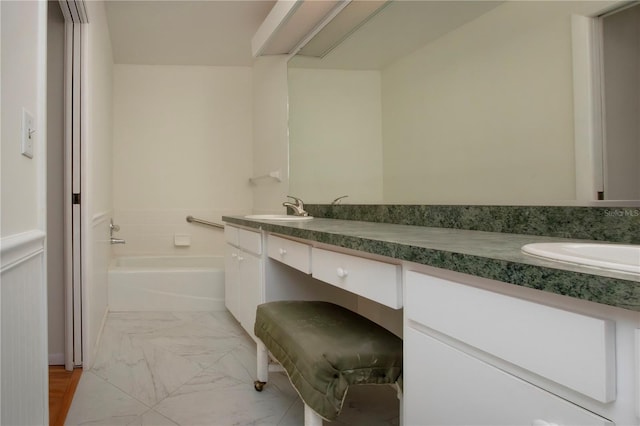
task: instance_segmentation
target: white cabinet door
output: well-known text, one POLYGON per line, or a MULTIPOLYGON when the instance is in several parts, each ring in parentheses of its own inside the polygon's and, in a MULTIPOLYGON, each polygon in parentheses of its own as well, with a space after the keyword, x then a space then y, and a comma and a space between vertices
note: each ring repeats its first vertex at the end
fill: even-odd
POLYGON ((262 238, 260 233, 228 226, 225 229, 225 236, 227 241, 225 257, 225 305, 232 315, 237 319, 248 334, 255 339, 253 330, 257 305, 264 301, 263 290, 263 261, 261 256, 262 250, 262 238))
POLYGON ((239 320, 242 326, 252 338, 256 339, 254 332, 254 327, 257 305, 263 302, 262 280, 263 276, 263 262, 260 258, 243 251, 242 251, 238 257, 239 268, 238 287, 239 320))
POLYGON ((609 421, 552 394, 441 342, 428 335, 409 327, 404 332, 404 424, 412 426, 436 425, 441 426, 451 425, 524 426, 552 424, 566 426, 613 425, 609 421))
POLYGON ((234 317, 239 321, 238 292, 238 281, 239 268, 238 255, 240 251, 237 247, 228 244, 226 245, 225 260, 225 306, 234 317))

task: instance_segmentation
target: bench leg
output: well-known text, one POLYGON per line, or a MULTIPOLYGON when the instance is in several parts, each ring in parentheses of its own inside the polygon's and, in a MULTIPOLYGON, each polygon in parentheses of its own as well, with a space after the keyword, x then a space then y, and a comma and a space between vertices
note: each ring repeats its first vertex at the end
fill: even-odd
POLYGON ((268 355, 268 351, 265 345, 259 340, 257 342, 257 379, 254 383, 254 386, 257 391, 261 391, 268 380, 269 360, 268 355))
POLYGON ((304 404, 304 426, 323 426, 323 419, 314 411, 306 404, 304 404))

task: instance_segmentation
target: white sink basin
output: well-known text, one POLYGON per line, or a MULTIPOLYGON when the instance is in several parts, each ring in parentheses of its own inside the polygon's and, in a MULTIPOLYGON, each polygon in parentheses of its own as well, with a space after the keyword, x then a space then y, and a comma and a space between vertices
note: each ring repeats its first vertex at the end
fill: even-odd
POLYGON ((605 244, 599 243, 533 243, 521 247, 524 253, 549 259, 615 270, 640 274, 640 245, 605 244))
POLYGON ((296 216, 290 215, 268 214, 257 214, 253 215, 249 215, 243 216, 247 219, 265 220, 284 221, 308 221, 314 218, 311 216, 296 216))

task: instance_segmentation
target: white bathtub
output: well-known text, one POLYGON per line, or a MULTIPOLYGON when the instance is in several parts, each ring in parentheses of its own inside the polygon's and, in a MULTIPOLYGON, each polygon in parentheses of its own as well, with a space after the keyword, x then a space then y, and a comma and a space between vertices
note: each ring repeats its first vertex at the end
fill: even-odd
POLYGON ((113 259, 108 270, 108 302, 110 311, 209 311, 224 310, 224 257, 202 256, 176 257, 164 256, 148 257, 122 257, 113 259))

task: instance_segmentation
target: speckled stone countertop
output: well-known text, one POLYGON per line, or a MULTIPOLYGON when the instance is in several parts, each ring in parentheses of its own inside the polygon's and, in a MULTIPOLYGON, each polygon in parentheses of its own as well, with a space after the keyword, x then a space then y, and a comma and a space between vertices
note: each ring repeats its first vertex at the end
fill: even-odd
POLYGON ((546 260, 521 253, 521 247, 527 243, 566 241, 586 241, 542 236, 478 231, 332 219, 316 218, 308 221, 292 222, 247 219, 240 216, 223 216, 225 222, 298 238, 309 240, 431 266, 568 296, 640 312, 640 277, 632 274, 546 260))

